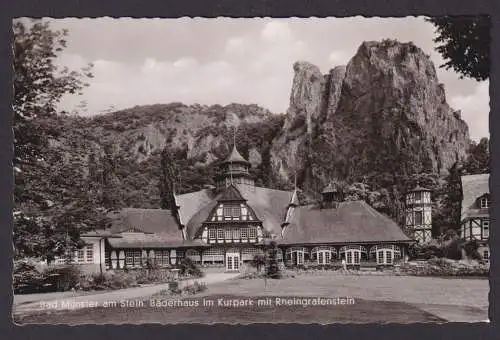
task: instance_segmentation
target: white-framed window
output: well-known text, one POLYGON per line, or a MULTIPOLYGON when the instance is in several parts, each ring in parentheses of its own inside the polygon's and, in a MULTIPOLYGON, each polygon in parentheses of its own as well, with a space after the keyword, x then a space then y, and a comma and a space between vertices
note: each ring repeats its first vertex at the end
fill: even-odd
POLYGON ((169 261, 170 257, 169 255, 170 251, 168 250, 156 250, 155 253, 155 264, 159 266, 169 265, 170 263, 169 261))
POLYGON ((480 206, 482 209, 486 209, 489 208, 489 202, 488 197, 484 197, 480 199, 480 206))
POLYGON ((489 238, 489 220, 487 219, 483 219, 482 221, 483 237, 484 238, 489 238))
POLYGON ((286 259, 295 265, 302 265, 304 262, 305 255, 307 252, 305 248, 301 247, 292 247, 287 249, 285 253, 286 259))
POLYGON ((385 264, 390 265, 397 261, 401 259, 401 248, 395 245, 384 244, 382 245, 377 245, 370 248, 369 256, 371 260, 376 260, 377 264, 385 264))
POLYGON ((257 229, 254 227, 248 229, 248 237, 251 238, 256 238, 257 236, 257 229))
POLYGON ((240 235, 242 239, 247 239, 248 237, 248 228, 241 228, 240 231, 240 235))
POLYGON ((224 230, 224 235, 226 240, 231 240, 232 238, 232 230, 228 228, 224 230))
POLYGON ((216 235, 217 235, 216 229, 208 229, 208 238, 211 239, 216 239, 216 235))
POLYGON ((233 205, 225 204, 223 207, 223 212, 225 221, 226 220, 239 220, 241 216, 241 206, 239 205, 233 205))
POLYGON ((80 263, 84 263, 85 261, 85 249, 78 249, 77 251, 76 262, 80 263))
POLYGON ((86 262, 88 263, 92 263, 93 261, 94 252, 94 248, 93 244, 88 244, 85 246, 85 250, 86 262))
POLYGON ((217 239, 222 240, 224 239, 224 230, 222 229, 217 229, 217 239))
POLYGON ((142 252, 139 250, 125 250, 125 265, 128 266, 141 266, 142 264, 142 252))
POLYGON ((204 251, 202 257, 203 264, 223 264, 224 262, 224 249, 220 248, 211 248, 204 251))
POLYGON ((336 252, 335 248, 330 247, 326 246, 318 246, 320 247, 316 247, 311 250, 311 260, 315 261, 319 264, 324 265, 328 264, 331 262, 332 258, 336 257, 336 252))
POLYGON ((363 246, 354 245, 351 245, 347 246, 341 247, 339 253, 340 257, 345 259, 346 260, 346 264, 351 265, 359 265, 362 258, 367 256, 367 251, 365 247, 363 246))
POLYGON ((240 229, 236 228, 232 230, 232 235, 233 239, 238 239, 239 241, 240 237, 240 229))

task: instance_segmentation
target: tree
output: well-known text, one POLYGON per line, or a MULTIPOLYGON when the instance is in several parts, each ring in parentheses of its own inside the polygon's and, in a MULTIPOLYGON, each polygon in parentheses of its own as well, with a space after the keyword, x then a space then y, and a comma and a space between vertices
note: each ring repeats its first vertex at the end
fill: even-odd
POLYGON ((14 90, 13 108, 14 114, 14 157, 13 162, 15 173, 14 204, 14 234, 15 256, 32 256, 50 259, 65 252, 68 244, 79 246, 79 225, 85 223, 80 214, 88 216, 90 212, 81 195, 75 195, 82 192, 84 187, 80 180, 84 178, 82 173, 77 173, 75 169, 83 170, 79 159, 73 157, 63 150, 51 147, 48 139, 56 139, 65 133, 58 121, 57 105, 64 94, 78 94, 86 86, 85 79, 92 77, 90 65, 78 71, 70 71, 66 68, 59 68, 53 61, 66 46, 67 31, 51 31, 49 23, 38 20, 26 21, 16 20, 13 25, 14 40, 13 44, 14 90))
POLYGON ((468 157, 463 167, 464 174, 481 174, 490 173, 490 161, 489 142, 488 138, 482 138, 478 144, 472 142, 469 149, 468 157))
POLYGON ((426 19, 435 25, 438 36, 433 41, 438 44, 436 49, 442 56, 446 63, 440 66, 446 69, 452 69, 461 74, 461 78, 468 77, 478 80, 485 80, 489 78, 490 68, 490 58, 489 54, 490 44, 490 18, 486 15, 480 15, 476 16, 445 16, 426 19))

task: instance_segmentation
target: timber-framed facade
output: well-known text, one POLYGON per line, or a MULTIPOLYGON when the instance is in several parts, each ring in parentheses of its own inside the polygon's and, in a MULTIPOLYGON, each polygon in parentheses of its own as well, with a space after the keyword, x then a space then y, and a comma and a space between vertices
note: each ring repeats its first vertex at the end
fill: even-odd
POLYGON ((256 254, 263 254, 266 242, 272 239, 278 244, 277 259, 282 266, 316 265, 321 266, 339 266, 343 263, 350 268, 391 266, 406 261, 408 246, 414 241, 406 235, 398 224, 363 201, 343 201, 333 182, 322 191, 322 200, 316 204, 300 205, 298 198, 298 189, 288 191, 257 187, 249 171, 250 165, 234 146, 229 156, 220 163, 222 174, 215 179, 218 186, 180 195, 171 194, 172 209, 124 209, 112 216, 113 224, 109 230, 96 230, 82 237, 90 244, 99 244, 100 252, 95 259, 100 270, 132 268, 139 268, 149 264, 166 267, 176 265, 182 258, 188 258, 204 267, 214 267, 224 271, 238 271, 252 260, 256 254))

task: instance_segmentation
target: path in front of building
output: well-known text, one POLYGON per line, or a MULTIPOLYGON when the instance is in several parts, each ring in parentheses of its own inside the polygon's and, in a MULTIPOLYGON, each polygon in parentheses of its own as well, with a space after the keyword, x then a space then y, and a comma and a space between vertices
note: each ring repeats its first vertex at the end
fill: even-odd
MULTIPOLYGON (((60 310, 63 309, 72 309, 85 308, 88 303, 96 304, 101 306, 103 302, 114 301, 118 303, 122 300, 139 300, 149 297, 162 291, 168 289, 168 284, 153 285, 140 287, 129 288, 111 291, 106 291, 86 292, 86 294, 74 296, 79 293, 66 292, 42 294, 14 295, 13 313, 23 313, 54 309, 60 310)), ((180 288, 196 281, 205 283, 208 287, 208 285, 224 281, 236 277, 240 273, 208 273, 202 278, 185 280, 180 282, 180 288)))

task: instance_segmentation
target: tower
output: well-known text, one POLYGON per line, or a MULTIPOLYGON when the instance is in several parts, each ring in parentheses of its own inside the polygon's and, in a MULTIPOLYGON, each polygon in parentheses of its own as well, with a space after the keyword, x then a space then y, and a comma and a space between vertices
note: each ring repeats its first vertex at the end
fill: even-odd
POLYGON ((325 187, 321 193, 322 195, 322 205, 323 207, 332 208, 336 208, 341 200, 341 194, 335 184, 331 182, 325 187))
POLYGON ((238 151, 235 143, 231 152, 221 163, 222 174, 216 178, 217 186, 220 187, 225 187, 231 184, 239 184, 254 185, 254 180, 252 176, 249 172, 250 164, 238 151))
POLYGON ((414 189, 409 191, 406 193, 405 226, 406 231, 417 241, 421 243, 430 241, 432 238, 432 209, 431 190, 417 185, 414 189))

